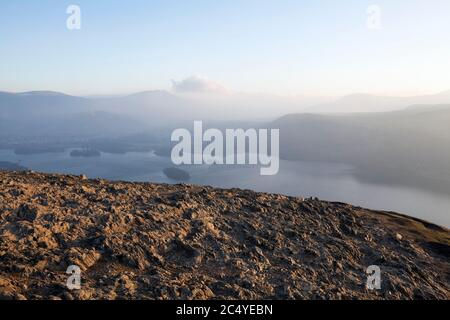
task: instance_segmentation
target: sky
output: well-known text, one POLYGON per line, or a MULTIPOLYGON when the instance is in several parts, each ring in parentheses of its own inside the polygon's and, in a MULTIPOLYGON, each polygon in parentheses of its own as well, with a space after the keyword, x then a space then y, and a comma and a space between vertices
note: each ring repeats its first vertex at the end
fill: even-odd
POLYGON ((436 93, 450 88, 450 0, 344 0, 340 1, 320 0, 114 0, 34 0, 1 0, 0 5, 0 91, 17 92, 35 90, 50 90, 79 95, 122 94, 147 90, 212 90, 295 96, 332 96, 356 93, 366 93, 404 96, 436 93), (66 12, 68 5, 78 5, 81 10, 81 30, 68 30, 66 23, 69 16, 66 12), (369 17, 367 10, 372 4, 380 8, 380 28, 369 28, 367 24, 369 17))

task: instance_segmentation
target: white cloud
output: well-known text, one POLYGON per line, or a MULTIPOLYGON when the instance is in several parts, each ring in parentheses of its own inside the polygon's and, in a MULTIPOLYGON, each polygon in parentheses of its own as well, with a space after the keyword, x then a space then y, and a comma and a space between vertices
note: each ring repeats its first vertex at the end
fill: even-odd
POLYGON ((192 76, 179 81, 172 80, 172 87, 175 92, 184 93, 213 93, 224 92, 227 90, 223 86, 208 79, 200 76, 192 76))

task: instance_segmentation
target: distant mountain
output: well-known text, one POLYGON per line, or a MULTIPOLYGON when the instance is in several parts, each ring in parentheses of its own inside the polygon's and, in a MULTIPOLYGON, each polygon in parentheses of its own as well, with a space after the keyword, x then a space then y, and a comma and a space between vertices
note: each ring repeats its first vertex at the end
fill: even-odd
POLYGON ((0 92, 0 133, 3 137, 10 136, 59 135, 80 135, 78 136, 122 134, 131 133, 145 128, 142 122, 125 115, 118 115, 111 112, 99 111, 100 107, 95 100, 67 95, 59 92, 43 91, 31 91, 33 92, 13 93, 0 92))
MULTIPOLYGON (((217 94, 177 95, 161 90, 141 92, 125 96, 107 97, 78 97, 51 91, 34 91, 18 93, 0 92, 0 133, 16 135, 18 131, 23 134, 32 134, 40 133, 57 134, 62 133, 97 134, 103 130, 104 134, 131 134, 143 130, 151 130, 155 131, 167 128, 192 126, 192 120, 215 121, 235 121, 250 120, 268 121, 284 114, 304 110, 305 104, 318 100, 301 97, 288 98, 268 95, 235 93, 217 94)), ((409 105, 427 105, 439 103, 450 103, 450 91, 434 95, 407 98, 381 97, 366 95, 351 95, 331 103, 318 105, 309 109, 314 113, 329 112, 341 112, 382 111, 406 108, 409 105)), ((415 106, 410 109, 424 107, 415 106)))
POLYGON ((29 92, 25 92, 17 93, 17 95, 24 96, 62 96, 69 97, 69 95, 63 93, 52 91, 27 91, 29 92))
POLYGON ((308 114, 293 114, 282 117, 270 124, 271 127, 280 129, 280 153, 282 158, 290 160, 333 162, 346 163, 354 166, 357 177, 374 182, 381 181, 390 181, 394 183, 400 183, 413 187, 420 187, 450 193, 450 125, 450 105, 442 105, 414 107, 401 111, 379 113, 326 115, 308 114))
POLYGON ((85 112, 94 110, 92 102, 88 99, 62 94, 62 93, 46 91, 32 91, 34 92, 12 93, 0 92, 0 118, 18 117, 25 116, 42 116, 85 112))
POLYGON ((399 97, 379 96, 367 94, 355 94, 346 96, 333 102, 315 105, 306 109, 305 112, 322 113, 345 113, 368 112, 385 112, 403 109, 409 106, 420 104, 425 105, 446 104, 450 104, 450 90, 432 95, 426 95, 410 97, 399 97))
POLYGON ((145 91, 122 97, 105 98, 95 99, 97 109, 110 111, 116 113, 137 117, 142 121, 153 125, 158 126, 195 118, 193 117, 195 106, 184 100, 166 91, 158 90, 153 91, 145 91))
POLYGON ((17 119, 48 120, 56 116, 64 116, 83 113, 90 113, 100 111, 136 119, 155 129, 163 127, 175 127, 191 125, 193 120, 226 120, 269 120, 288 112, 296 111, 299 107, 295 99, 264 95, 237 94, 219 95, 175 95, 166 91, 156 90, 141 92, 125 96, 105 97, 76 97, 55 92, 40 91, 21 93, 0 93, 0 120, 10 121, 14 123, 17 119))

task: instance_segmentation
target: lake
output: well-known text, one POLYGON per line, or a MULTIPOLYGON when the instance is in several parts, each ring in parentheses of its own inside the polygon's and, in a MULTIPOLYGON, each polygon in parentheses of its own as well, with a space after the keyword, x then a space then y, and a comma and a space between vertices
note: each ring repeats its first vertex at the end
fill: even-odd
MULTIPOLYGON (((408 187, 367 183, 358 180, 353 173, 353 167, 345 165, 330 163, 313 163, 281 160, 279 174, 272 176, 260 176, 259 167, 251 166, 187 166, 181 167, 191 175, 189 183, 229 188, 234 187, 259 191, 305 197, 313 196, 324 200, 344 202, 373 209, 395 211, 436 223, 450 228, 450 196, 408 187)), ((124 154, 116 154, 102 153, 101 157, 89 158, 75 158, 70 156, 71 148, 64 152, 29 155, 17 155, 11 150, 0 150, 0 161, 14 162, 36 171, 54 173, 84 174, 91 178, 101 178, 113 180, 123 180, 141 182, 170 183, 178 183, 164 176, 163 169, 172 166, 170 158, 160 157, 151 152, 145 153, 132 152, 124 154)))

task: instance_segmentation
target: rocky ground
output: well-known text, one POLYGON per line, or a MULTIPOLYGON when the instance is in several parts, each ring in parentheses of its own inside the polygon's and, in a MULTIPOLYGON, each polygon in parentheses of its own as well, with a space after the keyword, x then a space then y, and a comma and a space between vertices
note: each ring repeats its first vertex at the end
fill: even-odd
POLYGON ((34 173, 0 172, 0 298, 27 299, 315 299, 450 299, 450 237, 449 230, 429 223, 394 213, 373 211, 346 204, 268 194, 236 189, 224 190, 210 187, 114 182, 90 180, 83 176, 49 175, 34 173), (366 290, 366 267, 377 264, 381 269, 381 290, 366 290), (69 290, 66 286, 68 265, 78 265, 81 270, 81 290, 69 290))

